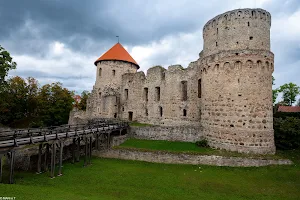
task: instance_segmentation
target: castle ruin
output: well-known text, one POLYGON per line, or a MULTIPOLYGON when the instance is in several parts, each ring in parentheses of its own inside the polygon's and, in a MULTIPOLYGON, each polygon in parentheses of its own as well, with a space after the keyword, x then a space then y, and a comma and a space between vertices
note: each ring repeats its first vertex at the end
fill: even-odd
MULTIPOLYGON (((191 62, 187 68, 176 65, 169 66, 168 69, 158 66, 153 67, 147 70, 147 77, 143 71, 137 72, 139 66, 119 42, 107 52, 95 61, 97 76, 92 92, 88 100, 86 112, 82 112, 76 117, 96 118, 94 117, 113 118, 135 121, 169 127, 194 127, 198 134, 207 139, 211 147, 247 153, 266 154, 271 154, 275 153, 273 126, 272 95, 272 73, 274 69, 274 55, 270 50, 270 36, 271 16, 269 12, 261 9, 236 9, 217 16, 210 20, 204 25, 203 32, 204 45, 197 61, 191 62)), ((69 121, 74 122, 77 113, 72 113, 69 121)))

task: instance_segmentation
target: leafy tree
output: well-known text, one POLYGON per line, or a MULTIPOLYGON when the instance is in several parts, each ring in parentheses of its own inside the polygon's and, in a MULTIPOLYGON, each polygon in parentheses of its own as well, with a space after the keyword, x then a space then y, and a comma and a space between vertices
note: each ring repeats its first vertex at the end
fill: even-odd
MULTIPOLYGON (((274 104, 275 103, 278 96, 279 90, 278 89, 274 89, 273 91, 272 89, 273 103, 274 104)), ((275 85, 274 81, 275 83, 275 79, 272 75, 272 85, 275 85)))
POLYGON ((1 117, 0 118, 1 122, 7 124, 11 123, 16 120, 22 119, 22 118, 26 117, 28 111, 27 108, 27 104, 28 90, 26 81, 20 77, 16 76, 8 80, 7 83, 6 89, 3 93, 2 91, 2 96, 0 104, 0 113, 1 117))
POLYGON ((5 87, 3 86, 5 82, 5 78, 8 74, 8 71, 12 69, 15 69, 17 65, 13 60, 13 58, 11 57, 9 52, 7 51, 0 45, 0 88, 1 88, 5 87))
POLYGON ((279 87, 278 91, 283 93, 283 101, 289 105, 289 106, 293 106, 292 105, 296 100, 296 96, 300 94, 300 87, 293 83, 287 83, 289 84, 285 84, 279 87))
POLYGON ((42 122, 45 126, 49 126, 65 124, 68 122, 69 114, 69 113, 72 109, 73 105, 72 104, 74 100, 73 97, 74 94, 65 88, 63 88, 61 83, 52 83, 51 85, 49 84, 44 85, 39 91, 38 94, 38 114, 42 122))
POLYGON ((79 104, 78 105, 78 109, 81 110, 86 110, 88 96, 91 94, 87 91, 83 91, 81 95, 81 100, 79 104))
POLYGON ((288 117, 284 118, 274 118, 274 122, 273 127, 274 125, 274 134, 276 147, 279 149, 295 149, 300 147, 300 119, 295 117, 288 117))

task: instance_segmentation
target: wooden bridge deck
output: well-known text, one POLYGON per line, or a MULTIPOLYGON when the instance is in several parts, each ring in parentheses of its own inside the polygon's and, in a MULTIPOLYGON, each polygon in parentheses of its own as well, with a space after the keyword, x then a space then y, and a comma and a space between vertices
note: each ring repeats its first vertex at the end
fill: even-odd
POLYGON ((56 147, 59 147, 59 163, 58 176, 62 175, 62 166, 63 148, 65 140, 73 140, 72 149, 72 162, 78 162, 80 157, 80 142, 82 142, 83 140, 85 153, 84 162, 84 166, 90 164, 91 156, 93 147, 99 150, 101 141, 100 138, 104 137, 107 143, 107 147, 109 147, 110 141, 110 134, 115 131, 121 131, 128 128, 128 123, 121 121, 115 121, 104 119, 97 119, 86 124, 70 125, 65 125, 53 127, 39 128, 25 129, 6 131, 0 132, 0 183, 2 182, 3 166, 2 157, 6 156, 10 168, 9 183, 13 183, 14 166, 15 160, 15 152, 18 148, 20 146, 32 144, 39 144, 39 149, 37 167, 37 173, 49 170, 49 165, 50 163, 51 178, 55 177, 56 153, 56 147), (51 161, 49 164, 49 158, 50 157, 51 161))

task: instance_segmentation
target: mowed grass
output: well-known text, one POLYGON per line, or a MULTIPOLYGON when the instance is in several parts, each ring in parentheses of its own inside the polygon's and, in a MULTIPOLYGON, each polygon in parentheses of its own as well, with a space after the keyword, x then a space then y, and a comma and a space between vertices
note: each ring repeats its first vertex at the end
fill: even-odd
POLYGON ((204 155, 214 155, 232 157, 252 157, 256 158, 275 159, 280 159, 285 158, 281 155, 283 154, 271 155, 266 155, 248 154, 244 154, 235 152, 231 152, 223 150, 214 149, 205 147, 200 147, 195 144, 196 143, 190 142, 171 141, 161 140, 146 140, 130 138, 120 145, 113 148, 118 149, 130 149, 144 151, 165 151, 175 153, 188 153, 204 155))
POLYGON ((215 150, 209 148, 199 147, 194 143, 190 142, 179 142, 175 141, 157 140, 144 140, 131 138, 127 140, 118 147, 125 147, 141 149, 157 150, 164 151, 184 152, 210 152, 214 152, 215 150))
MULTIPOLYGON (((81 163, 71 164, 67 162, 64 165, 63 176, 50 179, 48 174, 36 174, 32 172, 17 172, 15 178, 17 183, 12 185, 6 184, 0 184, 0 196, 16 197, 16 199, 29 200, 51 199, 56 200, 64 199, 81 200, 81 199, 96 200, 102 199, 109 200, 114 199, 159 200, 206 199, 204 200, 217 199, 223 200, 252 199, 271 200, 282 199, 286 200, 291 199, 300 199, 300 170, 299 165, 287 166, 274 166, 255 168, 239 168, 208 166, 180 165, 149 163, 145 162, 112 159, 92 158, 92 165, 84 168, 81 163)), ((299 155, 295 154, 294 159, 299 159, 299 155)))

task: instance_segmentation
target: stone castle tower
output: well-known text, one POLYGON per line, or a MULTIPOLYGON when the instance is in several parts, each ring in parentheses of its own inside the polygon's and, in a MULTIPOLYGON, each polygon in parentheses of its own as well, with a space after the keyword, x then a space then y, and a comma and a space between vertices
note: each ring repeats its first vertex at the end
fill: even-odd
POLYGON ((196 140, 202 137, 206 138, 212 147, 240 152, 264 154, 275 152, 272 111, 272 73, 274 69, 274 56, 270 49, 270 37, 271 15, 267 11, 260 9, 237 9, 219 15, 208 21, 203 28, 204 47, 199 55, 199 59, 193 62, 186 68, 176 65, 169 66, 168 69, 158 66, 148 69, 146 77, 145 72, 137 72, 139 66, 123 47, 118 43, 96 61, 97 71, 97 78, 91 95, 88 100, 86 116, 91 118, 98 117, 116 118, 136 121, 164 126, 191 127, 197 127, 196 140))

